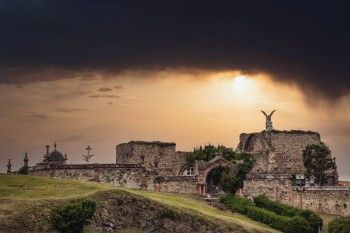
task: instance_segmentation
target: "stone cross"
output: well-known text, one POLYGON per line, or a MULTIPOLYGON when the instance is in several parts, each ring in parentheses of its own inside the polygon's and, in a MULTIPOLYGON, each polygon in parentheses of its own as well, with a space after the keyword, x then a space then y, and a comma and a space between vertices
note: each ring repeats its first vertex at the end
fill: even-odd
POLYGON ((90 154, 90 151, 93 149, 88 145, 86 149, 87 151, 87 155, 81 155, 83 156, 85 161, 87 162, 85 163, 89 163, 89 162, 92 156, 93 158, 94 154, 90 154))
POLYGON ((272 131, 273 129, 272 121, 271 118, 273 114, 276 110, 273 110, 268 116, 262 109, 261 112, 265 115, 266 119, 266 131, 272 131))

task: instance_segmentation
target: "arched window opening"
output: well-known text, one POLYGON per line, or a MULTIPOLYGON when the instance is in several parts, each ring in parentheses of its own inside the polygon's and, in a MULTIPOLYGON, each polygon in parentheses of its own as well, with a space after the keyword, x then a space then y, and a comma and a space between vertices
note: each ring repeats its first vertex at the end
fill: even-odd
POLYGON ((185 175, 188 176, 193 176, 194 174, 194 170, 192 166, 190 166, 186 168, 185 171, 185 175))

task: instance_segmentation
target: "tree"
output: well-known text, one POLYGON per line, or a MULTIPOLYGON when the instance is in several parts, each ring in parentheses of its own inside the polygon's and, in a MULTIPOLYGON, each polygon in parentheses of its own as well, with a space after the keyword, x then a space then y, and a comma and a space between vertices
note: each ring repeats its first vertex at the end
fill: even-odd
POLYGON ((303 162, 306 169, 306 177, 309 177, 313 175, 315 178, 316 183, 318 183, 322 186, 327 180, 327 171, 331 170, 336 168, 335 158, 332 158, 331 154, 331 150, 323 143, 319 143, 321 144, 311 144, 306 147, 303 152, 303 162))
POLYGON ((225 159, 229 161, 235 165, 239 160, 243 163, 238 164, 238 170, 237 174, 233 174, 228 170, 219 171, 219 174, 215 174, 217 181, 221 186, 225 192, 235 193, 238 189, 243 187, 243 182, 246 176, 252 168, 254 163, 254 159, 250 154, 242 153, 235 152, 232 148, 228 148, 223 145, 216 146, 210 144, 203 147, 194 148, 193 152, 187 157, 187 161, 189 164, 193 164, 195 160, 202 160, 207 162, 214 158, 218 153, 225 159))

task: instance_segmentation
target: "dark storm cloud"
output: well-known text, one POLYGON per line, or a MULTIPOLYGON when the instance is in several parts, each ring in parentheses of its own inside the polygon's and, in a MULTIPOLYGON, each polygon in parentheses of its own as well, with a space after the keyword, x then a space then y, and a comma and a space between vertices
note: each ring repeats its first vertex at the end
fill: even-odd
POLYGON ((277 80, 296 84, 309 96, 316 94, 331 98, 339 97, 349 92, 350 15, 348 11, 350 7, 350 1, 163 1, 90 1, 68 0, 51 1, 37 0, 0 0, 0 83, 23 83, 41 80, 51 80, 72 75, 76 72, 115 72, 138 69, 153 70, 168 68, 180 68, 212 70, 238 69, 248 73, 267 72, 277 80))

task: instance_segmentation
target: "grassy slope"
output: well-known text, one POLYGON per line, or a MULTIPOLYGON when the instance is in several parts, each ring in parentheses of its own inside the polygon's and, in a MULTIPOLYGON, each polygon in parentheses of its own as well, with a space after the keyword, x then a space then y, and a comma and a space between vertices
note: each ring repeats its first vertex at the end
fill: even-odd
MULTIPOLYGON (((25 176, 17 175, 0 175, 0 220, 12 215, 19 209, 28 208, 46 200, 60 200, 69 198, 73 198, 90 195, 98 191, 114 189, 111 185, 68 180, 55 179, 42 177, 25 176)), ((199 213, 212 219, 219 219, 229 223, 234 223, 242 226, 246 229, 252 232, 258 231, 261 232, 277 232, 265 225, 258 223, 243 216, 226 211, 220 210, 209 205, 203 201, 192 196, 186 196, 171 194, 152 192, 146 192, 138 190, 132 190, 122 189, 128 192, 142 196, 146 198, 193 212, 199 213)))
POLYGON ((209 205, 202 200, 194 197, 189 196, 166 193, 152 192, 137 190, 131 190, 123 189, 129 192, 140 195, 147 198, 166 204, 199 212, 205 215, 226 221, 235 223, 244 226, 244 228, 252 231, 257 230, 265 232, 278 232, 265 225, 250 219, 242 215, 228 211, 218 209, 209 205))
POLYGON ((88 195, 98 191, 109 189, 111 188, 110 186, 96 183, 88 182, 75 181, 75 180, 54 179, 46 177, 41 177, 18 175, 0 175, 0 198, 23 199, 28 200, 51 199, 68 198, 72 198, 84 195, 88 195))

